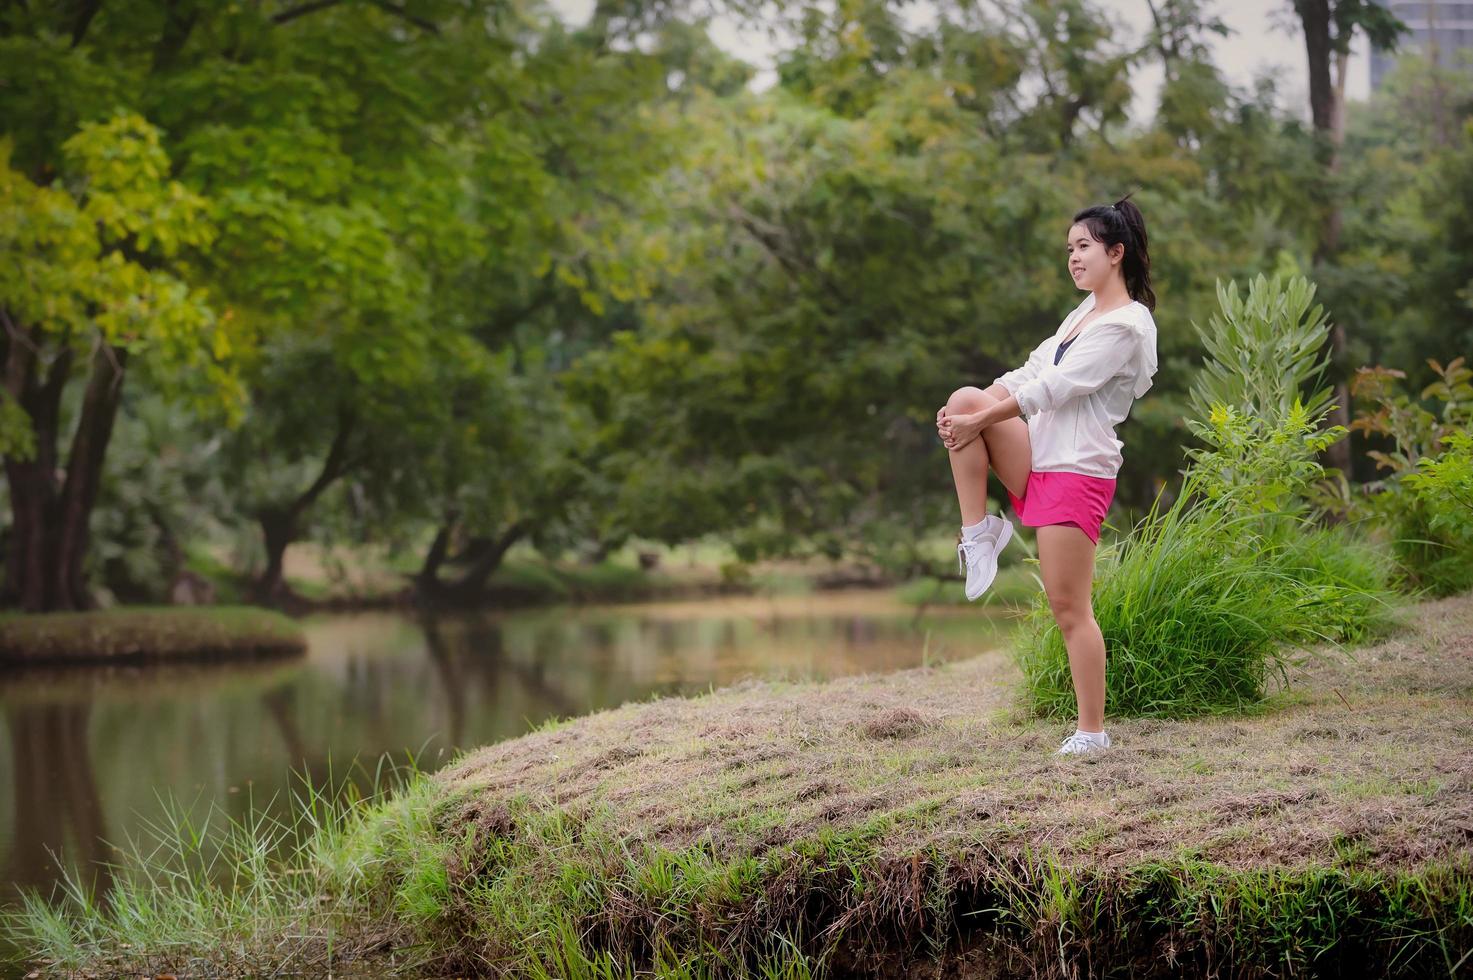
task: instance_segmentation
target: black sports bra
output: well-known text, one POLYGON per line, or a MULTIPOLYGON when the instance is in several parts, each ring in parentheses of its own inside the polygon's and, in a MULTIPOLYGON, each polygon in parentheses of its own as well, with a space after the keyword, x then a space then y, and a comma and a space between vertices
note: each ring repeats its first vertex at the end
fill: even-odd
POLYGON ((1054 361, 1055 366, 1059 363, 1063 355, 1067 349, 1074 341, 1078 339, 1078 333, 1076 335, 1061 343, 1056 350, 1054 361))

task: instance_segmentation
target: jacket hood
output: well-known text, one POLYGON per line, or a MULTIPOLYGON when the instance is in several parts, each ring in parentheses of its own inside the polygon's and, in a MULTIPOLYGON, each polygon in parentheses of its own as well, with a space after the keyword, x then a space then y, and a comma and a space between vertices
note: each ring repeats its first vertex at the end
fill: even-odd
MULTIPOLYGON (((1152 387, 1152 379, 1158 368, 1157 349, 1157 330, 1151 311, 1142 303, 1135 301, 1096 320, 1090 326, 1106 322, 1113 322, 1130 326, 1138 341, 1136 357, 1133 362, 1135 377, 1133 393, 1137 399, 1152 387)), ((1079 308, 1083 313, 1093 308, 1095 300, 1092 293, 1084 299, 1079 308)))

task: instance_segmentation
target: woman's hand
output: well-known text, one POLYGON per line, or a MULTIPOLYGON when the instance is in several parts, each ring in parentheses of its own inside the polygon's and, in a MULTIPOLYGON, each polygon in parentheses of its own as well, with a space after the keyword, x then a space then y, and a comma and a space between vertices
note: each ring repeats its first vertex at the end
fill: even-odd
POLYGON ((960 450, 979 436, 982 428, 981 414, 960 414, 948 415, 944 407, 937 413, 937 424, 938 434, 945 446, 952 451, 960 450))

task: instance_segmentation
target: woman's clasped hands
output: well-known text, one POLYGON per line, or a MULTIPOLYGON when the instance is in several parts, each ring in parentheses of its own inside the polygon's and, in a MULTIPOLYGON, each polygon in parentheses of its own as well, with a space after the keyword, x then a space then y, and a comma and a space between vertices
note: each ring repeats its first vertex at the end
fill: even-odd
POLYGON ((948 414, 945 405, 936 413, 938 435, 947 449, 954 451, 959 450, 978 437, 982 427, 979 415, 967 414, 948 414))

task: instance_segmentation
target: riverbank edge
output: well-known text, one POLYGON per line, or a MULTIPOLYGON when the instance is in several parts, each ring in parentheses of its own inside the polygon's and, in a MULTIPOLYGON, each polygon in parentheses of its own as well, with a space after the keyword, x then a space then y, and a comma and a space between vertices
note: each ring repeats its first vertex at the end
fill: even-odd
MULTIPOLYGON (((562 604, 615 604, 862 589, 889 589, 930 584, 933 593, 940 584, 936 579, 912 580, 862 562, 830 563, 801 568, 730 563, 716 566, 709 561, 699 567, 673 561, 651 569, 624 561, 606 560, 596 564, 557 562, 523 556, 505 561, 478 591, 447 588, 420 589, 416 570, 402 567, 385 568, 377 585, 355 587, 317 577, 288 574, 283 591, 262 601, 254 578, 233 569, 214 556, 199 552, 192 555, 188 570, 208 584, 206 605, 259 601, 296 617, 315 613, 391 610, 432 610, 449 612, 490 608, 512 610, 540 608, 562 604)), ((916 604, 933 603, 935 598, 923 596, 916 604)))
POLYGON ((1473 854, 1384 874, 1347 862, 1238 870, 1187 855, 1120 868, 1101 867, 1023 843, 1005 831, 988 832, 961 848, 896 848, 885 843, 908 820, 925 821, 921 808, 803 837, 764 854, 719 858, 706 841, 678 850, 627 839, 613 811, 570 809, 521 796, 489 804, 473 792, 439 797, 389 836, 418 823, 420 834, 401 837, 378 890, 383 915, 360 948, 371 971, 556 978, 654 975, 663 977, 840 976, 1006 980, 1029 978, 1229 976, 1452 976, 1473 951, 1473 854), (551 902, 526 901, 527 888, 548 888, 551 902), (413 960, 396 964, 395 951, 413 960))
MULTIPOLYGON (((679 850, 631 844, 605 819, 513 798, 473 835, 443 835, 448 814, 463 815, 469 796, 426 797, 427 777, 406 790, 419 812, 406 815, 400 802, 374 808, 329 858, 282 870, 271 882, 253 876, 243 900, 206 889, 185 897, 190 909, 146 907, 136 891, 116 906, 148 927, 169 930, 142 944, 138 934, 68 938, 68 947, 89 952, 80 960, 33 956, 25 965, 46 976, 153 975, 259 976, 288 969, 341 976, 600 978, 652 976, 673 978, 764 976, 784 980, 853 976, 915 980, 1074 980, 1097 977, 1457 976, 1473 949, 1473 860, 1467 854, 1393 874, 1321 864, 1269 869, 1236 870, 1186 856, 1116 870, 1090 866, 996 835, 961 849, 884 850, 878 841, 890 827, 883 822, 806 837, 761 856, 721 861, 701 844, 679 850), (393 848, 350 886, 342 872, 360 859, 365 828, 393 848), (205 936, 183 936, 178 923, 198 925, 222 917, 205 936)), ((58 918, 43 926, 35 906, 7 924, 11 942, 59 935, 58 918)))
POLYGON ((278 611, 252 606, 147 606, 76 612, 29 614, 9 612, 0 615, 0 668, 40 666, 192 662, 303 655, 308 647, 304 630, 294 619, 278 611))

